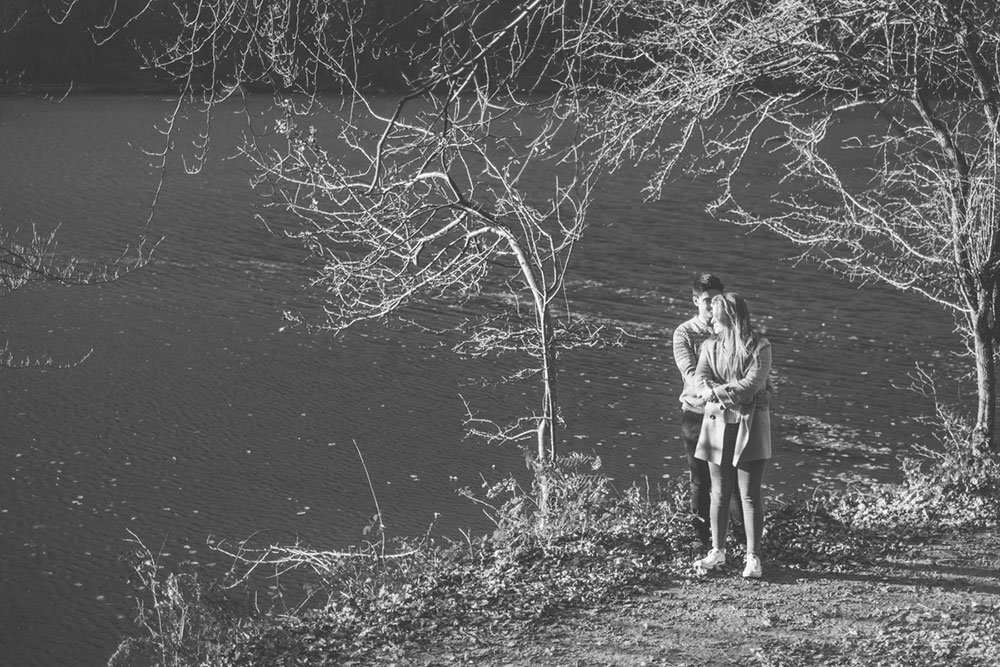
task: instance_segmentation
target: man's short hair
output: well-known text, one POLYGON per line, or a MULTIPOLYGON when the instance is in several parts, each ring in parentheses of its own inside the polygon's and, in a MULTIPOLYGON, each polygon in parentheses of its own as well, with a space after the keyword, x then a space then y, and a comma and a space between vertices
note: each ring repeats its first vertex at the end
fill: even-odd
POLYGON ((715 291, 724 292, 724 287, 722 281, 714 275, 709 273, 703 273, 695 276, 692 285, 692 292, 694 296, 710 291, 715 291))

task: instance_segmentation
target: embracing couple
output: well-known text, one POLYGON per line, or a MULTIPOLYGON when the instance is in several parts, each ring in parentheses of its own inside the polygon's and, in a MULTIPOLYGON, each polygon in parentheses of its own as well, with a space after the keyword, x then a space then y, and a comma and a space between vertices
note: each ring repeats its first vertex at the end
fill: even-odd
POLYGON ((742 524, 746 539, 745 578, 761 578, 760 550, 764 518, 762 487, 764 470, 771 453, 769 401, 773 392, 769 379, 771 368, 771 344, 754 327, 745 301, 739 294, 725 291, 720 279, 709 273, 696 276, 692 286, 693 301, 699 313, 675 329, 673 340, 674 359, 683 377, 682 406, 682 435, 689 463, 692 519, 697 540, 711 547, 707 555, 693 564, 701 572, 718 569, 726 564, 726 541, 731 515, 736 526, 742 524))

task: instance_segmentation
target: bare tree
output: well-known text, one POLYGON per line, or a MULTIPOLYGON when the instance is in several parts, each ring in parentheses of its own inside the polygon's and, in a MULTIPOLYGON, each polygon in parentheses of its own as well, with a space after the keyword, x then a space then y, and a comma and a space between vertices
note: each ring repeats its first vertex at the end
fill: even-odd
POLYGON ((657 164, 647 194, 660 195, 670 175, 685 169, 718 177, 719 195, 711 210, 744 225, 766 227, 807 248, 804 253, 854 280, 879 282, 919 294, 955 312, 974 359, 978 398, 973 439, 978 450, 995 446, 995 362, 998 346, 997 310, 1000 245, 998 207, 998 103, 1000 99, 1000 16, 996 3, 972 0, 752 0, 690 1, 609 0, 601 3, 603 25, 617 28, 584 34, 587 62, 601 71, 591 122, 603 136, 604 155, 612 164, 636 158, 657 164), (776 163, 778 181, 765 190, 771 197, 765 205, 752 204, 745 186, 752 177, 757 197, 768 185, 757 167, 767 159, 776 163), (844 137, 845 119, 857 126, 862 128, 844 137))
MULTIPOLYGON (((569 119, 580 117, 574 95, 577 60, 573 39, 586 16, 575 3, 532 0, 525 2, 401 2, 349 3, 318 0, 195 0, 178 4, 179 37, 152 56, 149 63, 180 82, 182 104, 167 120, 168 132, 189 109, 200 108, 206 121, 226 99, 262 89, 276 94, 270 132, 249 132, 242 153, 256 166, 260 188, 275 209, 266 224, 301 243, 317 263, 312 285, 322 295, 323 315, 309 324, 336 332, 363 321, 412 316, 406 307, 429 298, 456 305, 469 297, 490 301, 490 313, 469 323, 456 313, 455 326, 465 335, 455 349, 475 355, 515 350, 536 360, 526 374, 539 377, 542 395, 539 408, 525 421, 503 427, 469 413, 470 426, 480 434, 506 440, 533 439, 538 463, 553 460, 556 446, 558 350, 595 341, 595 335, 565 308, 564 281, 568 260, 584 229, 595 163, 579 153, 580 142, 569 119), (503 284, 513 298, 489 297, 503 284)), ((191 168, 204 156, 211 133, 206 129, 191 168)))

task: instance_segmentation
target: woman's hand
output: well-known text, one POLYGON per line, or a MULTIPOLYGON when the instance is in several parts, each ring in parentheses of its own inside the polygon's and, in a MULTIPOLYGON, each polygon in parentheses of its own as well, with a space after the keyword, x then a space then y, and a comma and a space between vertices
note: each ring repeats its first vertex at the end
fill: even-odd
POLYGON ((700 398, 706 403, 713 402, 718 402, 718 399, 714 392, 712 388, 709 387, 702 390, 700 394, 700 398))

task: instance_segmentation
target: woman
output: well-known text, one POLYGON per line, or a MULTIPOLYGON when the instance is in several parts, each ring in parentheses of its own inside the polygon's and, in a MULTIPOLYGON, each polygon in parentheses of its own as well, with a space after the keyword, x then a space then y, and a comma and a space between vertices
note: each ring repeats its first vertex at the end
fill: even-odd
POLYGON ((743 508, 747 550, 744 578, 761 578, 762 572, 759 550, 763 528, 764 509, 761 488, 764 470, 771 453, 769 402, 771 391, 768 379, 771 368, 771 344, 753 328, 745 300, 736 293, 727 292, 712 299, 714 336, 702 346, 694 379, 706 403, 706 416, 695 457, 708 461, 712 485, 711 498, 711 520, 713 547, 707 556, 694 563, 699 571, 713 570, 725 564, 729 506, 735 476, 738 482, 743 508))

